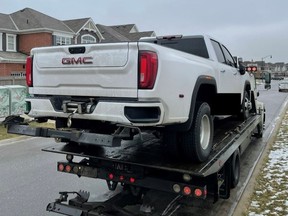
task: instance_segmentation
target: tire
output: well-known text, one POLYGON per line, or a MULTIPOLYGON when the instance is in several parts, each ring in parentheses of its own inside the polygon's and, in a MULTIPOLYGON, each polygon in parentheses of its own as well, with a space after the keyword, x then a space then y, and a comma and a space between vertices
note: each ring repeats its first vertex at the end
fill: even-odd
POLYGON ((257 138, 262 138, 263 136, 264 126, 266 118, 266 111, 264 106, 264 108, 263 118, 262 120, 257 126, 257 130, 256 134, 255 134, 257 138))
POLYGON ((257 130, 256 137, 258 138, 262 138, 263 136, 263 124, 261 123, 260 122, 257 126, 257 130))
POLYGON ((248 92, 246 90, 244 93, 244 96, 241 107, 241 111, 239 115, 240 120, 244 120, 243 121, 248 119, 250 115, 250 111, 248 107, 247 108, 247 103, 250 101, 248 92))
POLYGON ((239 149, 237 149, 232 156, 231 161, 231 182, 230 186, 232 189, 237 187, 236 186, 238 185, 240 177, 240 154, 239 149))
POLYGON ((196 104, 195 114, 192 125, 190 129, 185 133, 183 135, 181 145, 181 154, 185 160, 196 162, 203 162, 207 160, 210 154, 212 147, 213 135, 214 131, 213 122, 211 115, 211 110, 209 104, 205 102, 201 103, 200 102, 196 104))

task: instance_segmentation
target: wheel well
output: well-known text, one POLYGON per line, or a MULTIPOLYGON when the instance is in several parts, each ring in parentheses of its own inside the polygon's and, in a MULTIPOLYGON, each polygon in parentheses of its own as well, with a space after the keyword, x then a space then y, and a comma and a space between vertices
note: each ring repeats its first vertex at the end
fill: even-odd
POLYGON ((202 84, 199 89, 198 92, 196 100, 197 101, 207 102, 212 110, 213 110, 213 101, 215 97, 216 93, 216 87, 214 85, 208 84, 202 84))

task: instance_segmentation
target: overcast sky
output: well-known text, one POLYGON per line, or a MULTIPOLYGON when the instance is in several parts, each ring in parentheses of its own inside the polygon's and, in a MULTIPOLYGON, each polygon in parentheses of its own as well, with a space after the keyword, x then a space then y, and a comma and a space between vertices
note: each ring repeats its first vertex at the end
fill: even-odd
POLYGON ((227 46, 233 55, 241 56, 245 60, 261 61, 263 57, 266 62, 288 62, 288 0, 216 0, 143 0, 105 0, 101 1, 95 0, 24 0, 1 0, 0 13, 9 14, 28 7, 58 19, 62 20, 91 17, 96 24, 111 25, 135 23, 140 31, 148 31, 153 30, 158 35, 183 34, 183 35, 202 34, 207 34, 220 41, 227 46), (272 58, 266 57, 272 55, 272 58))

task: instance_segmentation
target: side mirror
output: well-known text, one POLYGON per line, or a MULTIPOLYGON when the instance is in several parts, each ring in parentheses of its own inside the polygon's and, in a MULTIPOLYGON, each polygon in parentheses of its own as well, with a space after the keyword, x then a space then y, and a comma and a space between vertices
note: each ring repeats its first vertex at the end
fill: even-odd
POLYGON ((243 66, 240 62, 239 67, 239 71, 241 75, 244 75, 246 73, 245 66, 243 66))
POLYGON ((265 82, 265 89, 268 89, 266 90, 271 89, 271 73, 268 72, 264 72, 265 82))
POLYGON ((267 72, 264 74, 265 78, 265 84, 270 84, 271 82, 271 73, 267 72))
POLYGON ((246 73, 245 66, 241 63, 243 63, 243 58, 235 56, 233 57, 235 62, 235 67, 236 67, 238 68, 241 75, 244 75, 246 73))

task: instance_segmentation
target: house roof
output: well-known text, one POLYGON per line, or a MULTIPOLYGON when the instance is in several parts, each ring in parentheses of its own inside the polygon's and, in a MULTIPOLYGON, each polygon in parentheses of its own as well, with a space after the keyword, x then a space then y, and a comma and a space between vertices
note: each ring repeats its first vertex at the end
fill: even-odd
POLYGON ((155 32, 153 31, 151 31, 139 32, 137 26, 134 24, 127 24, 125 25, 121 25, 109 26, 109 27, 118 32, 127 38, 132 41, 137 41, 142 37, 146 37, 155 36, 155 32))
POLYGON ((131 33, 128 35, 127 35, 131 41, 137 41, 141 38, 143 37, 147 37, 156 36, 155 32, 153 31, 144 31, 146 32, 141 32, 131 33))
POLYGON ((102 35, 96 25, 92 19, 93 18, 83 18, 81 19, 66 20, 62 22, 74 31, 74 33, 78 34, 82 29, 86 29, 87 27, 86 25, 90 26, 88 27, 89 31, 95 31, 95 32, 98 36, 100 39, 100 40, 104 39, 102 35))
POLYGON ((137 41, 142 37, 146 37, 155 36, 155 32, 153 31, 138 32, 138 30, 135 24, 131 24, 112 26, 106 26, 98 24, 96 25, 105 39, 103 42, 110 42, 129 41, 137 41))
POLYGON ((15 24, 18 28, 20 32, 23 31, 40 30, 54 30, 63 32, 68 33, 73 33, 73 31, 61 21, 37 11, 30 8, 25 8, 21 10, 16 12, 15 12, 10 15, 13 20, 15 24))
POLYGON ((104 38, 103 42, 113 42, 126 41, 130 41, 130 39, 126 37, 122 34, 116 31, 112 28, 108 26, 98 24, 96 25, 100 32, 104 38))
POLYGON ((82 18, 80 19, 64 20, 63 22, 71 29, 76 33, 83 28, 83 26, 91 19, 89 18, 82 18))
POLYGON ((5 14, 0 13, 0 29, 8 30, 9 32, 9 30, 12 31, 16 31, 17 29, 12 20, 10 16, 5 14))
POLYGON ((131 32, 134 27, 137 32, 138 30, 135 24, 126 24, 124 25, 118 25, 108 26, 119 32, 126 33, 133 33, 131 32))
POLYGON ((76 34, 91 20, 96 29, 95 30, 103 42, 135 41, 139 40, 141 37, 156 36, 154 31, 139 32, 137 27, 135 24, 115 25, 111 26, 107 26, 99 24, 95 25, 95 24, 91 18, 85 18, 69 20, 62 21, 37 11, 30 8, 25 8, 9 15, 0 13, 0 28, 7 31, 18 32, 19 34, 24 33, 30 32, 45 31, 56 31, 68 34, 76 34))

